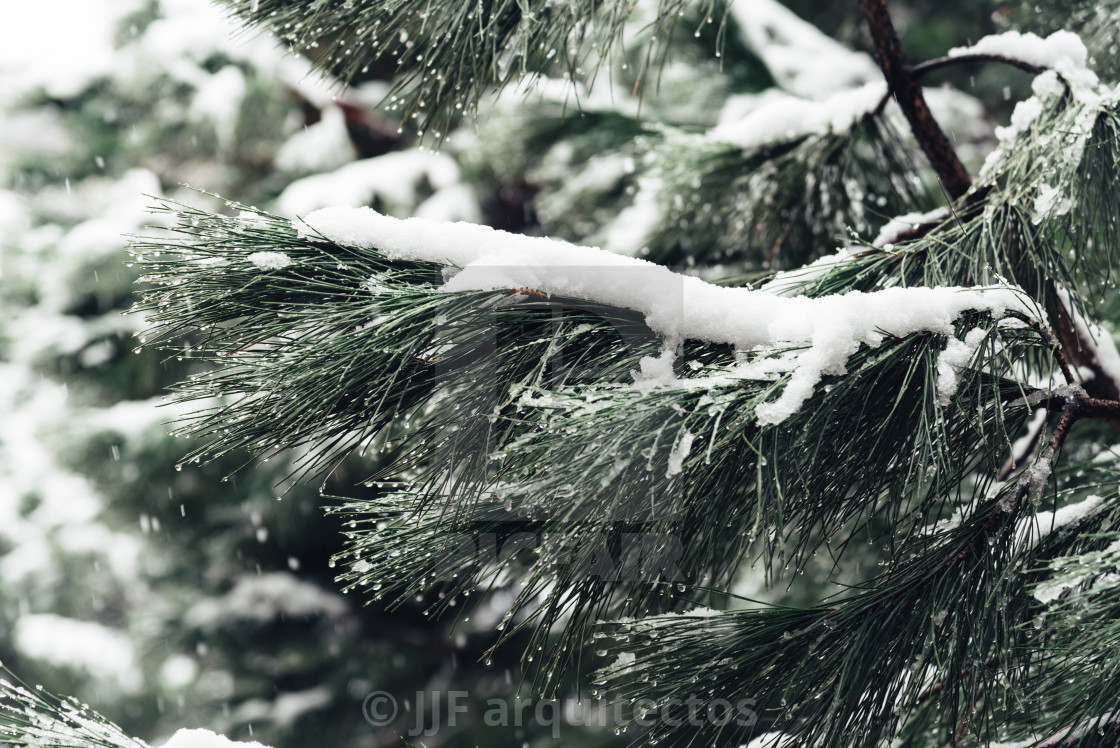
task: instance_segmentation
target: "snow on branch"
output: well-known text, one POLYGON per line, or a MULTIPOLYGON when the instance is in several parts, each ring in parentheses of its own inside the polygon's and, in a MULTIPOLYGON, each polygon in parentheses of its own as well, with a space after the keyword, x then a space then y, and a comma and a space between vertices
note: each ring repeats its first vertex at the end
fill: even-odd
POLYGON ((925 229, 929 229, 941 224, 950 219, 954 215, 948 206, 940 206, 928 212, 915 212, 891 218, 872 241, 872 246, 891 249, 894 243, 913 238, 925 229))
POLYGON ((256 741, 248 742, 233 741, 208 729, 180 729, 161 748, 269 748, 256 741))
POLYGON ((739 120, 722 124, 710 132, 709 137, 747 149, 758 147, 782 140, 791 140, 808 135, 846 132, 864 116, 874 111, 882 101, 887 92, 886 82, 878 81, 865 84, 859 88, 840 91, 821 101, 811 101, 792 96, 774 96, 739 120))
MULTIPOLYGON (((54 746, 72 748, 149 748, 147 743, 126 733, 85 704, 70 696, 59 697, 40 687, 31 689, 0 664, 0 743, 7 746, 54 746)), ((257 742, 237 742, 206 729, 180 729, 160 748, 269 748, 257 742)))
POLYGON ((1097 83, 1097 76, 1087 68, 1088 51, 1077 33, 1066 30, 1058 30, 1044 39, 1033 33, 1023 33, 1012 31, 986 36, 970 46, 951 48, 948 53, 948 57, 965 57, 979 55, 993 55, 1021 61, 1036 66, 1055 70, 1072 83, 1092 86, 1097 83))
POLYGON ((0 717, 0 744, 13 747, 52 746, 71 748, 149 748, 144 742, 129 736, 117 726, 91 710, 89 706, 71 697, 60 698, 41 688, 30 689, 4 667, 0 666, 0 717))
POLYGON ((779 87, 798 96, 813 99, 821 99, 831 96, 835 91, 881 80, 881 76, 873 59, 865 53, 852 50, 822 32, 776 0, 735 0, 728 5, 728 14, 734 19, 745 42, 763 62, 779 87))
POLYGON ((797 355, 792 376, 778 400, 758 407, 759 422, 777 424, 794 414, 809 397, 824 374, 844 374, 847 359, 863 345, 876 347, 888 337, 903 337, 919 333, 953 335, 955 321, 967 311, 989 312, 998 319, 1010 310, 1034 316, 1022 297, 1009 288, 891 288, 870 293, 856 292, 817 298, 780 296, 760 290, 716 286, 647 261, 552 239, 517 235, 474 224, 391 218, 367 208, 327 208, 308 215, 299 231, 306 238, 322 238, 341 245, 374 250, 391 259, 429 262, 456 268, 442 287, 446 291, 485 291, 499 289, 532 289, 543 293, 604 304, 641 313, 650 328, 664 337, 669 347, 679 346, 686 339, 733 345, 740 350, 769 351, 788 348, 805 348, 797 355))
POLYGON ((1120 355, 1112 338, 1108 332, 1085 317, 1078 308, 1073 298, 1067 289, 1060 287, 1056 289, 1059 302, 1073 324, 1080 344, 1086 354, 1091 376, 1107 378, 1116 390, 1120 392, 1120 355))

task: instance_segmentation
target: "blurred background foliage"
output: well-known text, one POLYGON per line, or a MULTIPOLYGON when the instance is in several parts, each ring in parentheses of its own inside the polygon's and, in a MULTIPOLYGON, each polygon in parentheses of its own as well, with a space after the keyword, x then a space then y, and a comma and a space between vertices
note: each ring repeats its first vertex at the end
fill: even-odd
MULTIPOLYGON (((222 201, 187 185, 294 217, 328 204, 372 205, 388 213, 479 221, 510 230, 602 240, 635 196, 633 172, 664 125, 695 132, 713 126, 727 99, 771 88, 774 79, 747 42, 732 32, 716 60, 717 25, 681 24, 659 86, 645 86, 639 117, 630 74, 642 49, 640 28, 597 83, 624 93, 575 105, 556 98, 502 94, 451 135, 438 152, 418 148, 409 128, 377 105, 388 90, 389 66, 375 66, 349 89, 318 77, 267 35, 240 30, 205 0, 59 0, 9 9, 9 37, 0 55, 0 658, 26 681, 79 697, 132 733, 155 742, 182 726, 202 726, 279 748, 395 745, 401 724, 376 729, 363 720, 362 699, 372 690, 392 691, 403 705, 419 691, 465 689, 476 707, 458 727, 424 739, 427 746, 551 745, 548 728, 490 728, 476 719, 488 698, 513 699, 523 678, 515 654, 483 656, 497 635, 483 610, 470 621, 426 621, 419 604, 392 613, 339 593, 329 561, 347 528, 323 511, 318 485, 292 484, 286 460, 239 471, 245 457, 178 467, 190 445, 166 436, 175 412, 160 407, 167 388, 196 369, 197 362, 145 348, 134 354, 140 320, 126 315, 136 274, 127 262, 122 235, 148 231, 150 195, 223 210, 222 201), (592 161, 606 176, 581 170, 592 161)), ((895 6, 904 47, 912 60, 925 59, 1014 23, 1023 8, 971 0, 917 0, 895 6)), ((989 122, 1003 121, 1030 83, 1025 73, 995 66, 947 71, 938 79, 978 98, 989 122)), ((855 1, 789 0, 788 7, 853 49, 869 51, 855 1)), ((324 487, 328 494, 360 495, 369 465, 343 464, 324 487)), ((811 578, 794 590, 764 590, 749 577, 740 591, 796 604, 820 597, 811 578)), ((605 730, 564 728, 561 744, 620 745, 626 740, 605 730)), ((675 239, 673 260, 687 262, 688 244, 675 239)), ((984 133, 961 135, 983 152, 984 133)))

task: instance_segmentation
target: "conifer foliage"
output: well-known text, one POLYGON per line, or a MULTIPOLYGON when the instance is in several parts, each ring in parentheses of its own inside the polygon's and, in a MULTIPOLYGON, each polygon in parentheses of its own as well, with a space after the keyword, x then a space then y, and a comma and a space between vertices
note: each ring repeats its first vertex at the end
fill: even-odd
POLYGON ((197 407, 179 430, 198 446, 184 461, 209 461, 244 450, 263 459, 295 455, 299 478, 315 481, 355 454, 366 460, 365 489, 323 501, 347 522, 347 549, 334 560, 349 594, 395 603, 423 599, 429 616, 469 617, 478 606, 502 606, 497 651, 520 633, 533 692, 549 698, 572 672, 590 689, 630 706, 635 737, 677 745, 1115 745, 1120 670, 1111 648, 1120 633, 1117 431, 1120 426, 1120 357, 1111 339, 1114 258, 1120 249, 1120 89, 1090 62, 1108 58, 1112 35, 1007 30, 923 63, 908 62, 884 0, 858 1, 875 59, 841 47, 774 2, 463 2, 240 0, 229 7, 344 76, 390 62, 400 71, 390 102, 435 145, 477 114, 480 181, 532 173, 541 227, 552 239, 427 217, 393 218, 368 208, 320 208, 292 220, 232 201, 222 215, 159 199, 162 234, 137 237, 131 249, 143 268, 144 346, 164 346, 208 365, 181 383, 176 397, 197 407), (958 146, 966 125, 942 126, 964 94, 923 90, 922 80, 937 69, 1011 64, 1033 80, 982 159, 958 146), (656 86, 659 70, 667 88, 690 76, 727 102, 718 121, 699 122, 628 97, 656 86), (743 579, 762 577, 773 589, 796 589, 806 575, 828 592, 812 601, 742 600, 743 579), (702 64, 675 68, 673 49, 700 40, 719 53, 729 83, 706 83, 702 64), (520 80, 545 92, 529 102, 499 90, 520 80), (618 78, 595 73, 619 58, 618 78))

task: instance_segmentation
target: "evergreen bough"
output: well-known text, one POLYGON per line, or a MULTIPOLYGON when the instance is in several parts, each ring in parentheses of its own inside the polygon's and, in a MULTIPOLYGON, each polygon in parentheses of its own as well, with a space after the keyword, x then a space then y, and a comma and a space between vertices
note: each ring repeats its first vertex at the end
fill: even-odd
MULTIPOLYGON (((401 249, 415 223, 363 236, 313 214, 295 222, 238 203, 224 216, 161 200, 174 227, 162 236, 137 238, 132 250, 145 268, 145 340, 209 364, 176 393, 200 408, 181 432, 202 443, 187 460, 210 460, 240 449, 267 458, 293 451, 304 478, 323 474, 356 452, 372 462, 361 496, 328 498, 328 508, 348 520, 349 551, 336 558, 346 589, 373 600, 429 600, 429 615, 468 615, 479 600, 504 601, 501 639, 532 631, 524 659, 535 693, 551 697, 561 676, 576 668, 597 689, 632 705, 643 738, 683 745, 734 745, 759 736, 774 745, 1113 745, 1117 739, 1118 637, 1115 431, 1120 425, 1120 359, 1107 333, 1120 196, 1120 102, 1075 56, 1023 59, 981 47, 915 66, 907 63, 883 1, 860 0, 886 86, 877 103, 820 127, 792 127, 757 141, 590 109, 568 132, 574 143, 631 153, 639 163, 580 194, 546 178, 543 195, 569 239, 609 234, 605 213, 583 226, 567 209, 652 205, 658 221, 645 231, 646 257, 732 287, 761 289, 775 300, 951 287, 1018 300, 956 310, 946 324, 861 338, 780 410, 824 340, 787 337, 749 348, 712 335, 674 336, 645 310, 593 294, 556 292, 569 269, 544 263, 536 285, 462 282, 454 261, 401 249), (1037 77, 975 178, 930 110, 920 80, 935 68, 1007 62, 1037 77), (733 590, 744 573, 793 587, 803 572, 823 569, 840 586, 825 599, 798 606, 739 600, 733 590), (729 720, 725 705, 751 704, 751 720, 729 720)), ((386 54, 402 71, 393 102, 438 140, 486 92, 531 75, 586 81, 621 34, 629 13, 645 13, 644 61, 657 61, 678 24, 717 25, 716 43, 741 19, 720 5, 521 2, 462 4, 241 0, 231 10, 270 29, 332 70, 355 75, 386 54)), ((1105 10, 1078 6, 1054 17, 1082 24, 1105 10)), ((1085 40, 1104 61, 1113 35, 1089 33, 1085 40)), ((523 137, 549 140, 556 108, 523 137)))

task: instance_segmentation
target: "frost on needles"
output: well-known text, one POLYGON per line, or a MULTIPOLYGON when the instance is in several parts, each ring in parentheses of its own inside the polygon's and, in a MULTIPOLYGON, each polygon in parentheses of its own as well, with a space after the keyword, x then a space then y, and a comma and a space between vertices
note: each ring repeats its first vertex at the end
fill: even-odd
MULTIPOLYGON (((69 697, 60 698, 40 687, 30 689, 17 679, 13 682, 0 674, 0 737, 9 745, 24 748, 54 747, 79 748, 151 748, 147 743, 124 732, 121 728, 97 714, 89 706, 69 697)), ((206 729, 184 729, 178 731, 156 748, 269 748, 258 742, 238 742, 206 729)), ((1 664, 0 673, 11 675, 1 664)))
MULTIPOLYGON (((755 698, 772 740, 816 745, 948 744, 1092 736, 1117 710, 1100 683, 1120 686, 1109 652, 1120 632, 1117 586, 1104 569, 1114 556, 1118 462, 1111 447, 1120 428, 1120 363, 1109 336, 1109 296, 1120 237, 1120 121, 1116 90, 1087 68, 1096 53, 1070 33, 996 35, 927 63, 905 63, 885 2, 861 0, 878 58, 825 46, 826 56, 799 64, 820 34, 772 3, 736 4, 724 21, 773 81, 773 91, 738 93, 715 121, 636 123, 631 104, 598 99, 564 138, 559 91, 573 90, 574 67, 541 83, 549 104, 522 110, 490 147, 543 179, 538 199, 563 241, 351 207, 322 208, 293 221, 244 206, 245 221, 163 201, 156 207, 174 230, 134 243, 144 262, 148 345, 191 343, 201 366, 175 395, 202 406, 180 429, 199 444, 187 459, 200 461, 241 450, 322 474, 356 456, 375 459, 361 493, 331 505, 347 523, 346 549, 335 557, 345 589, 388 603, 422 599, 429 615, 457 614, 474 600, 499 601, 495 648, 525 633, 524 661, 538 693, 553 693, 591 644, 609 666, 598 679, 617 697, 679 705, 702 690, 702 704, 755 698), (996 60, 1036 76, 1006 125, 975 138, 988 152, 958 153, 934 93, 921 83, 932 69, 996 60), (836 594, 725 611, 745 580, 791 587, 805 575, 836 594), (635 579, 626 563, 603 571, 602 549, 622 549, 637 528, 670 563, 635 579), (537 533, 529 564, 498 552, 479 560, 459 547, 528 528, 537 533), (610 157, 568 181, 567 168, 600 151, 610 157), (562 141, 537 161, 525 141, 562 141)), ((530 61, 581 59, 585 50, 547 44, 584 25, 594 4, 543 4, 551 28, 504 1, 483 21, 502 31, 475 61, 478 40, 453 33, 470 9, 407 2, 391 20, 375 2, 356 2, 351 12, 370 24, 320 57, 350 66, 343 49, 410 46, 403 24, 429 7, 424 66, 410 71, 417 90, 391 103, 427 122, 446 121, 442 106, 471 106, 480 80, 418 112, 422 95, 448 92, 469 73, 498 74, 497 88, 512 79, 517 53, 499 54, 512 32, 530 61)), ((293 3, 264 0, 237 10, 309 44, 293 3)), ((672 710, 650 735, 683 743, 744 737, 713 723, 693 729, 672 710)), ((651 43, 679 4, 638 5, 651 43)), ((617 2, 598 5, 604 47, 615 39, 617 2)), ((318 5, 312 15, 325 22, 348 9, 318 5)), ((505 96, 492 122, 511 112, 505 96)))
MULTIPOLYGON (((857 291, 827 297, 782 297, 759 290, 717 286, 692 276, 681 275, 655 263, 555 240, 517 235, 478 225, 459 223, 449 224, 414 218, 401 220, 364 208, 325 208, 303 218, 302 236, 321 237, 341 245, 377 251, 390 259, 438 263, 453 269, 444 291, 534 290, 546 294, 583 300, 639 312, 671 349, 685 340, 729 344, 740 350, 762 353, 793 348, 804 349, 786 361, 791 378, 777 401, 756 408, 760 423, 779 424, 800 409, 824 374, 844 374, 846 361, 862 345, 876 347, 889 336, 899 338, 922 332, 952 335, 954 322, 966 311, 989 312, 998 320, 1009 310, 1032 314, 1028 301, 1008 288, 896 288, 868 293, 857 291), (604 268, 625 270, 621 273, 602 272, 604 268)), ((751 367, 743 366, 740 373, 749 378, 751 367)), ((954 373, 948 368, 942 375, 949 379, 954 373)))

